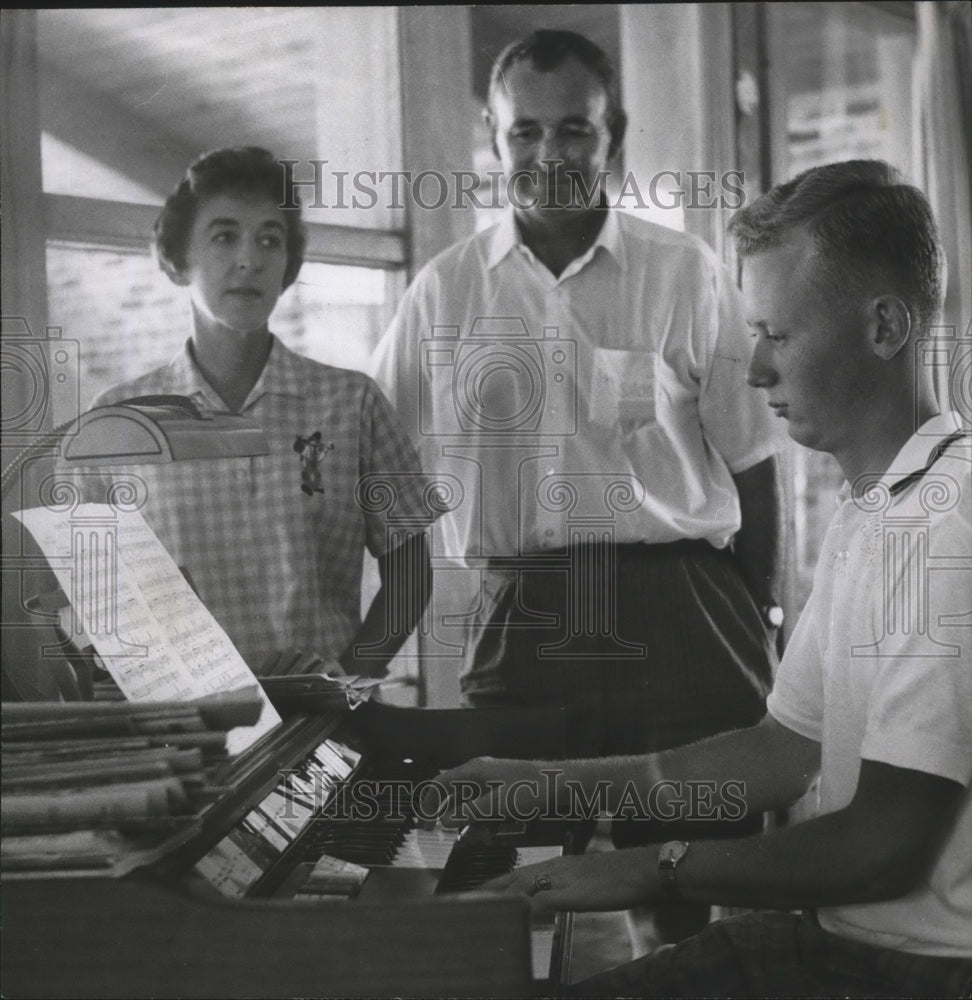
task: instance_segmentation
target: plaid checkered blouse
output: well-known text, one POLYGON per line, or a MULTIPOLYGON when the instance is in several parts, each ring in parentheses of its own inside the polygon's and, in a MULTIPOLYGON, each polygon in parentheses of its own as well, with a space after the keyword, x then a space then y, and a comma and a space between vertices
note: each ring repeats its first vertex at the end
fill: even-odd
MULTIPOLYGON (((437 516, 429 502, 429 482, 421 475, 418 459, 386 399, 371 379, 361 373, 323 365, 295 354, 275 338, 266 365, 240 412, 258 422, 267 436, 271 454, 260 457, 116 467, 111 478, 137 476, 144 484, 143 514, 178 565, 187 570, 200 597, 255 671, 272 652, 291 646, 332 659, 345 650, 359 627, 363 549, 378 557, 403 542, 403 534, 421 530, 437 516), (317 431, 323 446, 317 461, 323 493, 302 491, 302 461, 294 447, 296 437, 310 438, 317 431)), ((206 408, 224 411, 225 406, 193 361, 188 343, 170 364, 105 392, 94 402, 97 406, 144 394, 172 393, 188 396, 206 408)))

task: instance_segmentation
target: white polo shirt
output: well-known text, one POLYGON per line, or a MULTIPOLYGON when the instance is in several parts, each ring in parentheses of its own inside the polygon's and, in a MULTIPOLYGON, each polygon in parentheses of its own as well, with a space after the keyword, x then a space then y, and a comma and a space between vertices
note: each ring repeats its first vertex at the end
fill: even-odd
POLYGON ((745 381, 751 346, 737 289, 713 253, 699 239, 611 210, 593 246, 556 278, 521 242, 511 212, 494 227, 451 248, 426 265, 409 288, 372 360, 372 373, 392 401, 427 470, 451 477, 454 509, 442 521, 448 557, 516 556, 593 538, 658 543, 690 538, 724 547, 740 526, 739 502, 731 477, 777 452, 782 438, 764 401, 745 381))
POLYGON ((829 813, 847 806, 856 792, 861 758, 946 777, 967 788, 960 814, 928 879, 905 897, 883 902, 821 908, 818 919, 826 930, 867 943, 928 955, 972 957, 972 660, 972 447, 967 438, 952 444, 924 476, 894 496, 888 487, 927 465, 934 446, 959 425, 954 415, 942 415, 925 424, 906 444, 887 471, 856 499, 846 485, 817 562, 812 593, 786 650, 767 706, 772 716, 792 730, 821 743, 820 812, 829 813))

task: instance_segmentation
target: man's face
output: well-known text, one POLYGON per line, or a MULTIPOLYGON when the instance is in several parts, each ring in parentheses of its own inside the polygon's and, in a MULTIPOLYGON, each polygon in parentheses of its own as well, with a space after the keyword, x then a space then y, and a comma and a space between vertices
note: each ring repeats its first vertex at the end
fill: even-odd
POLYGON ((874 357, 869 344, 862 300, 830 289, 813 279, 819 265, 808 234, 798 230, 783 244, 745 258, 743 266, 743 289, 748 321, 756 341, 748 373, 749 384, 766 390, 769 405, 778 416, 787 420, 789 435, 800 444, 837 455, 845 453, 862 425, 861 417, 872 403, 871 384, 874 357))
POLYGON ((569 208, 582 211, 597 205, 598 176, 614 152, 608 121, 608 97, 600 80, 572 56, 550 72, 537 72, 527 60, 512 64, 494 94, 489 119, 493 132, 494 147, 511 184, 511 200, 518 211, 542 220, 544 213, 569 208), (527 172, 516 178, 517 172, 527 172))
POLYGON ((282 212, 271 199, 233 194, 219 194, 205 200, 198 208, 190 234, 186 255, 186 267, 179 274, 179 283, 188 286, 195 310, 204 319, 243 334, 264 328, 281 293, 287 264, 286 231, 282 212))

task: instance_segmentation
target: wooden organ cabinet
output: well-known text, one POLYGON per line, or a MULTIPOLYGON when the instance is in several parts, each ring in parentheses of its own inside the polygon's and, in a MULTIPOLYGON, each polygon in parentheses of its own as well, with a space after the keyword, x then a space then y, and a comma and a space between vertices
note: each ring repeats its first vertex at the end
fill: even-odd
POLYGON ((562 711, 522 709, 450 710, 406 709, 370 702, 352 711, 317 702, 313 695, 278 703, 285 720, 276 731, 228 765, 224 794, 210 807, 192 838, 159 861, 122 878, 39 878, 5 881, 2 892, 4 997, 79 997, 512 996, 556 995, 569 979, 570 918, 567 913, 540 927, 532 922, 526 900, 450 890, 468 889, 522 861, 536 860, 569 842, 569 831, 556 822, 466 830, 439 870, 395 867, 395 856, 415 848, 415 817, 370 795, 373 810, 349 821, 316 812, 291 841, 231 887, 218 892, 220 847, 244 833, 256 807, 276 790, 285 776, 330 753, 344 754, 350 773, 340 790, 345 795, 360 782, 407 788, 475 755, 565 757, 570 721, 562 711), (292 888, 322 852, 369 868, 356 897, 311 897, 292 888))

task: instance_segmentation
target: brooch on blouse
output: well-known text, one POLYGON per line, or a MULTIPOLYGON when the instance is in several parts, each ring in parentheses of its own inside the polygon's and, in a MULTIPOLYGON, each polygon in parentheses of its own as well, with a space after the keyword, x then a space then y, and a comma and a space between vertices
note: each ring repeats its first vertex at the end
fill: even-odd
POLYGON ((335 445, 331 442, 323 443, 321 431, 316 431, 308 437, 297 436, 293 446, 293 451, 299 455, 301 471, 301 490, 310 497, 315 493, 324 493, 320 463, 322 456, 333 449, 335 445))

